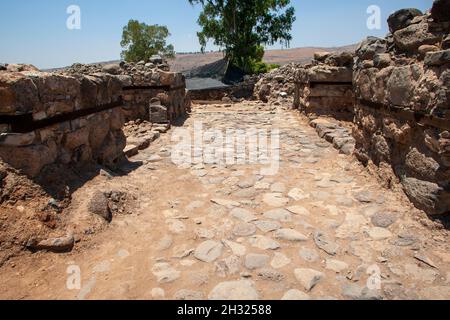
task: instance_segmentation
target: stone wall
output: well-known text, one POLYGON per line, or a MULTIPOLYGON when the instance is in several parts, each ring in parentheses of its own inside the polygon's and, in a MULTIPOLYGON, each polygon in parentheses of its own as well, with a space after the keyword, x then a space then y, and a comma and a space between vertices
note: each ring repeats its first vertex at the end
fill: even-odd
POLYGON ((160 104, 167 109, 167 121, 171 122, 190 111, 190 98, 186 91, 186 84, 185 77, 180 73, 170 72, 166 63, 156 64, 151 62, 147 63, 142 62, 138 63, 125 63, 123 62, 119 64, 99 65, 89 65, 89 66, 77 64, 68 69, 62 70, 62 74, 68 74, 77 76, 82 75, 90 75, 98 73, 107 73, 115 76, 121 80, 123 92, 123 105, 125 120, 128 121, 140 119, 141 120, 149 120, 149 103, 158 99, 160 104))
POLYGON ((419 10, 413 9, 400 10, 389 17, 390 34, 384 39, 370 37, 361 43, 357 51, 354 80, 356 98, 354 135, 356 142, 356 156, 365 163, 374 163, 386 184, 401 182, 405 192, 416 206, 430 214, 442 214, 450 211, 450 35, 450 1, 436 0, 430 13, 422 14, 419 10), (444 6, 445 10, 441 11, 440 6, 444 6))
POLYGON ((15 168, 32 177, 37 176, 44 166, 55 163, 70 164, 93 160, 97 161, 105 165, 112 165, 121 159, 126 141, 125 137, 121 129, 124 122, 121 108, 122 104, 120 93, 122 84, 119 79, 106 74, 76 78, 69 76, 37 72, 14 72, 0 71, 0 158, 15 168))
POLYGON ((294 94, 295 88, 294 78, 296 70, 302 67, 302 64, 292 63, 281 67, 261 76, 258 82, 256 83, 254 91, 254 96, 259 100, 264 102, 279 103, 283 102, 285 100, 291 100, 294 94))
POLYGON ((295 85, 294 96, 294 107, 311 117, 315 117, 325 115, 344 120, 353 121, 353 108, 354 102, 352 78, 353 54, 345 52, 340 54, 322 53, 316 53, 311 64, 297 68, 294 78, 295 85))
POLYGON ((190 101, 185 89, 185 81, 183 75, 159 69, 152 64, 142 64, 131 65, 122 63, 121 65, 93 66, 76 65, 70 68, 53 73, 40 72, 28 66, 22 67, 16 65, 0 72, 0 158, 7 163, 31 177, 36 177, 46 165, 61 164, 71 166, 86 162, 96 162, 106 166, 113 166, 123 158, 126 141, 122 128, 125 122, 131 119, 151 120, 150 111, 158 108, 158 116, 153 112, 153 120, 164 123, 170 123, 178 117, 183 115, 190 109, 190 101))

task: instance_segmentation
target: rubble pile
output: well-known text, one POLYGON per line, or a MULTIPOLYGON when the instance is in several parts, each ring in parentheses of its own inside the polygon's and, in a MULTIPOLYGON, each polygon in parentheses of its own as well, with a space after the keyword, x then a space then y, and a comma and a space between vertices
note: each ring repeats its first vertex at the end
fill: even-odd
POLYGON ((261 76, 258 82, 256 83, 254 91, 254 96, 261 101, 278 104, 282 102, 291 102, 292 97, 295 89, 294 78, 296 70, 301 67, 301 64, 296 63, 292 63, 281 67, 261 76))

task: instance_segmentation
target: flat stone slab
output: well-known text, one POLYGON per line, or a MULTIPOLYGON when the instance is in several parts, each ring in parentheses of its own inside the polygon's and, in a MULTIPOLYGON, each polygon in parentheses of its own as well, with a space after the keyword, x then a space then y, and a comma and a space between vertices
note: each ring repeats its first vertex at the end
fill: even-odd
POLYGON ((247 223, 257 220, 257 219, 256 215, 252 212, 248 210, 240 208, 236 208, 232 210, 230 214, 235 218, 247 223))
POLYGON ((276 250, 276 249, 280 248, 280 244, 274 240, 270 238, 263 236, 257 235, 250 238, 249 237, 249 242, 253 247, 258 248, 262 250, 276 250))
POLYGON ((264 215, 263 213, 264 218, 275 220, 282 222, 290 222, 292 219, 292 214, 288 211, 285 209, 276 209, 265 212, 264 215))
POLYGON ((303 287, 307 292, 311 291, 325 276, 323 273, 316 270, 303 268, 299 268, 294 270, 294 273, 297 280, 303 287))
POLYGON ((255 300, 259 300, 259 295, 255 287, 255 283, 250 280, 240 280, 238 281, 232 281, 219 283, 210 293, 208 297, 209 300, 221 300, 225 301, 240 300, 249 300, 253 301, 255 300))
POLYGON ((207 240, 199 245, 196 249, 194 253, 195 258, 199 260, 204 262, 209 263, 213 262, 222 255, 223 248, 223 244, 219 242, 211 240, 207 240))
POLYGON ((296 242, 297 241, 307 241, 308 237, 297 231, 292 229, 280 229, 274 232, 274 237, 277 239, 296 242))

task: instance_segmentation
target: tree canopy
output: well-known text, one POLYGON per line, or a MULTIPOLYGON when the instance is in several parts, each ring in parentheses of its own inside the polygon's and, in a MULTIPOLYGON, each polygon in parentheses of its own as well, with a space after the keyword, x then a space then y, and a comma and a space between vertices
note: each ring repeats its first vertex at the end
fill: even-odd
POLYGON ((130 62, 148 61, 154 55, 161 55, 167 58, 174 57, 175 54, 173 45, 167 45, 166 41, 170 34, 168 29, 166 26, 154 25, 148 25, 135 20, 130 20, 123 30, 121 45, 124 49, 121 55, 125 61, 130 62))
POLYGON ((203 51, 205 50, 208 40, 212 39, 214 44, 223 48, 228 59, 236 66, 247 72, 252 72, 256 64, 261 62, 264 55, 263 45, 272 45, 279 42, 287 47, 292 39, 291 32, 292 26, 295 20, 295 9, 290 6, 290 0, 188 0, 193 5, 200 4, 203 8, 198 20, 199 25, 203 28, 198 34, 199 41, 203 51))

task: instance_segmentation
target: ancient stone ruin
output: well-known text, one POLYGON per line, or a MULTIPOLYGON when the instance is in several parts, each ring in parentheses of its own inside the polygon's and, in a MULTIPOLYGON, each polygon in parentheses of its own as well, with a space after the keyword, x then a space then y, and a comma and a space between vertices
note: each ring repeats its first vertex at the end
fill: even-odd
POLYGON ((127 140, 122 130, 126 121, 141 120, 156 124, 168 125, 189 111, 190 103, 185 87, 185 79, 181 74, 165 71, 150 63, 124 64, 118 65, 96 66, 75 65, 68 69, 52 73, 41 72, 29 66, 8 66, 6 70, 0 72, 0 158, 7 163, 31 177, 37 176, 46 165, 57 164, 71 165, 93 161, 106 166, 113 166, 123 159, 127 140))
POLYGON ((445 18, 441 17, 442 12, 435 8, 430 13, 424 14, 417 10, 409 9, 394 13, 389 19, 390 35, 385 39, 369 38, 362 42, 356 52, 354 82, 356 99, 354 136, 356 140, 356 156, 365 163, 372 162, 376 164, 388 185, 392 180, 401 182, 407 195, 416 206, 431 214, 441 214, 450 211, 450 108, 450 45, 449 41, 450 17, 445 18))
POLYGON ((389 16, 390 34, 384 39, 368 37, 352 52, 315 54, 311 64, 290 64, 234 86, 187 91, 183 74, 171 72, 165 60, 155 56, 148 62, 74 66, 53 72, 42 72, 29 65, 0 65, 0 299, 83 299, 271 300, 361 300, 450 299, 450 246, 448 240, 450 224, 450 0, 436 0, 430 13, 406 8, 389 16))
POLYGON ((295 91, 295 72, 303 66, 300 64, 292 63, 274 70, 262 76, 256 84, 254 91, 254 96, 261 101, 274 103, 278 105, 284 102, 291 101, 295 91))
POLYGON ((264 76, 256 86, 255 95, 261 100, 266 102, 281 94, 270 89, 274 87, 280 88, 280 83, 286 81, 291 84, 283 84, 284 90, 290 94, 294 93, 294 106, 309 117, 318 134, 346 154, 353 154, 366 165, 374 164, 385 186, 392 187, 400 183, 411 201, 419 208, 431 215, 448 213, 450 209, 450 135, 450 88, 450 17, 447 10, 442 10, 445 1, 435 1, 432 10, 424 14, 416 9, 403 9, 391 15, 388 21, 391 33, 384 39, 369 37, 360 44, 355 53, 316 53, 312 64, 286 67, 276 72, 285 74, 276 76, 272 73, 264 76), (292 79, 292 68, 296 69, 292 79))
POLYGON ((352 80, 353 54, 346 52, 340 54, 320 53, 316 53, 312 64, 299 68, 296 72, 294 81, 295 83, 294 106, 306 114, 312 116, 330 115, 334 117, 352 121, 353 115, 353 85, 352 80))

